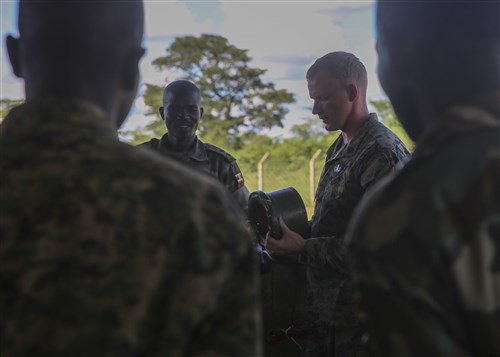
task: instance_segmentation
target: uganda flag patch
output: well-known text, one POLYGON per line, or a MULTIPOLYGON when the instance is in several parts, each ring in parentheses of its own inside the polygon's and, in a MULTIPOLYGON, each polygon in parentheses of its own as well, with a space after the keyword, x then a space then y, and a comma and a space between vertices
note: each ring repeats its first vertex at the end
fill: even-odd
POLYGON ((235 173, 235 177, 236 179, 238 184, 238 188, 241 188, 244 184, 244 179, 241 172, 236 174, 235 173))

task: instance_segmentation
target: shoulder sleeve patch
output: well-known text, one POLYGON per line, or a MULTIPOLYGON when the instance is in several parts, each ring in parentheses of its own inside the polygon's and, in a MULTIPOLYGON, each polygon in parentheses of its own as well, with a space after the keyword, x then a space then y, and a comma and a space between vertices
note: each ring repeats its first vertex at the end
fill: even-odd
POLYGON ((232 162, 237 160, 231 155, 222 149, 217 147, 213 145, 204 143, 206 149, 212 152, 219 154, 219 155, 224 157, 227 161, 232 162))
POLYGON ((240 188, 244 186, 245 182, 243 176, 241 172, 239 172, 235 174, 235 178, 237 182, 238 186, 238 188, 240 188))

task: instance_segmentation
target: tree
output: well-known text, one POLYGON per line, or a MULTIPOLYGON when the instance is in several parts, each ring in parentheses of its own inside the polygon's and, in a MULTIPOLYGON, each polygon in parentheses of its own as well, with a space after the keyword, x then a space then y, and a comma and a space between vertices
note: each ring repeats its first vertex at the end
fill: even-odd
POLYGON ((315 117, 306 119, 302 124, 297 124, 292 127, 290 131, 295 135, 293 136, 306 140, 313 138, 319 138, 325 136, 327 133, 324 128, 324 124, 316 115, 315 117))
MULTIPOLYGON (((200 135, 208 141, 216 144, 222 142, 233 147, 238 147, 240 142, 239 137, 242 132, 252 132, 257 133, 260 129, 281 126, 285 115, 288 111, 286 105, 295 101, 294 95, 283 89, 276 89, 274 84, 270 82, 264 82, 261 77, 265 74, 267 70, 248 66, 251 59, 245 50, 240 49, 229 43, 226 38, 216 35, 203 34, 199 37, 188 36, 176 38, 166 50, 166 56, 158 58, 152 64, 159 70, 169 69, 180 73, 182 77, 192 81, 201 89, 204 110, 204 116, 200 124, 200 135)), ((144 102, 150 109, 148 114, 155 114, 158 119, 157 109, 162 103, 162 87, 147 84, 144 96, 144 102)), ((165 130, 162 121, 157 120, 144 128, 157 134, 165 130)))

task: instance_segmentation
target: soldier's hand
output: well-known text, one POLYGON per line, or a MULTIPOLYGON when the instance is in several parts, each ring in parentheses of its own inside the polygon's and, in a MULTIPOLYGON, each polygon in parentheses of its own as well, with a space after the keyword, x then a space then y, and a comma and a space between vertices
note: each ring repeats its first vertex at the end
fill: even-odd
POLYGON ((280 226, 283 234, 280 240, 278 240, 272 237, 268 231, 266 238, 264 242, 266 249, 270 254, 275 255, 296 254, 304 252, 305 248, 306 240, 297 233, 292 231, 285 223, 281 216, 279 219, 280 226))

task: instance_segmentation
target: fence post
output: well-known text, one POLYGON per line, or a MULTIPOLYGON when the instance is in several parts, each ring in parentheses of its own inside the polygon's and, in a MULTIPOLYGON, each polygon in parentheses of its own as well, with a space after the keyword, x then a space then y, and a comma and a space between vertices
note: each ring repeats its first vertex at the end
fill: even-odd
POLYGON ((263 169, 263 165, 269 156, 270 155, 269 152, 266 152, 259 161, 258 164, 258 190, 264 191, 263 190, 264 182, 263 169))
POLYGON ((313 155, 310 160, 309 162, 310 180, 310 200, 312 206, 314 204, 315 190, 315 162, 318 157, 321 153, 321 149, 318 149, 313 155))

